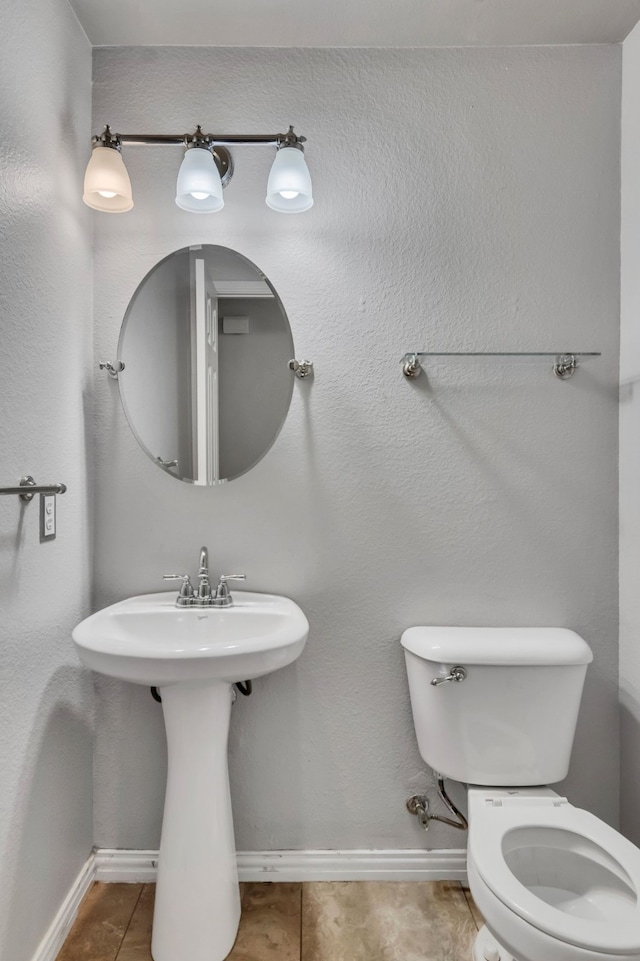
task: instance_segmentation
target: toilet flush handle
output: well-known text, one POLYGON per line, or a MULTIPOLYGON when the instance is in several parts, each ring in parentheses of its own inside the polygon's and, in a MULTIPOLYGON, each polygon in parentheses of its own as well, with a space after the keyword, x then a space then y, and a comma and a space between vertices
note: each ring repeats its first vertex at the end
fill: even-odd
POLYGON ((431 681, 431 686, 437 686, 449 682, 460 682, 466 679, 467 675, 467 670, 463 667, 458 665, 453 667, 448 675, 444 676, 434 677, 431 681))

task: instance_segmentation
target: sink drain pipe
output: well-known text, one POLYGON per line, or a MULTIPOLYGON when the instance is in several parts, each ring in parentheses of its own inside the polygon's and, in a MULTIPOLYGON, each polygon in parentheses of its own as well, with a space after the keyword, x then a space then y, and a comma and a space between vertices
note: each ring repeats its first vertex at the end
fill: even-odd
MULTIPOLYGON (((244 682, 237 682, 234 686, 239 692, 245 696, 251 695, 252 691, 252 680, 247 680, 244 682)), ((159 703, 162 703, 162 698, 157 687, 153 686, 149 689, 154 700, 159 703)))
POLYGON ((407 809, 411 814, 419 817, 421 824, 425 831, 429 829, 430 821, 435 820, 461 830, 468 830, 468 824, 467 819, 458 809, 448 795, 444 785, 444 777, 437 773, 437 782, 438 794, 450 812, 456 820, 442 815, 429 813, 429 801, 426 795, 415 795, 409 798, 406 802, 407 809))

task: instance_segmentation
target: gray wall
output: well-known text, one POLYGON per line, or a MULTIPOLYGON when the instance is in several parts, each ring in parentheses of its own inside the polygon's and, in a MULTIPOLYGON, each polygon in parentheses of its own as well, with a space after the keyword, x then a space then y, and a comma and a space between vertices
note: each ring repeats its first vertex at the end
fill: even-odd
POLYGON ((640 309, 640 184, 638 178, 640 153, 640 28, 636 28, 625 42, 623 52, 622 147, 622 220, 620 398, 620 687, 621 709, 621 828, 635 844, 640 845, 640 645, 638 641, 640 634, 640 503, 638 495, 640 487, 640 327, 638 320, 640 309))
MULTIPOLYGON (((406 796, 432 783, 415 745, 399 636, 410 624, 561 625, 582 632, 594 649, 570 777, 560 790, 613 824, 618 812, 617 620, 617 388, 619 277, 620 48, 611 46, 551 48, 416 50, 96 49, 94 56, 94 128, 108 121, 121 130, 181 131, 199 122, 222 132, 283 130, 290 121, 308 138, 307 157, 314 178, 316 207, 299 217, 278 216, 263 205, 270 152, 236 149, 236 172, 222 212, 209 218, 184 213, 173 202, 179 152, 139 148, 125 153, 137 203, 130 215, 95 219, 96 359, 113 355, 125 306, 144 273, 171 250, 197 242, 227 244, 253 260, 275 284, 291 320, 297 354, 314 360, 316 380, 296 383, 290 416, 272 451, 252 472, 217 490, 182 485, 150 464, 128 431, 112 380, 97 380, 96 607, 136 592, 162 590, 162 572, 196 567, 198 546, 208 542, 214 570, 246 570, 248 589, 280 592, 296 599, 308 614, 312 635, 298 663, 255 684, 255 695, 236 704, 232 720, 231 777, 239 849, 460 847, 460 834, 437 826, 426 837, 403 809, 406 796), (422 349, 600 350, 604 355, 563 384, 542 364, 444 361, 412 385, 401 378, 399 361, 405 350, 422 349)), ((161 711, 144 689, 98 681, 95 840, 100 845, 142 847, 158 844, 165 766, 161 711)))
POLYGON ((18 498, 0 497, 0 956, 3 961, 25 961, 30 958, 92 848, 92 679, 80 666, 71 645, 70 628, 88 612, 91 566, 90 534, 85 403, 90 391, 91 331, 91 220, 79 194, 90 131, 91 48, 66 2, 58 0, 1 0, 0 81, 0 322, 2 351, 0 433, 0 485, 16 484, 22 474, 31 473, 41 483, 61 480, 68 484, 68 494, 58 498, 58 536, 54 542, 39 544, 39 503, 22 506, 18 498))

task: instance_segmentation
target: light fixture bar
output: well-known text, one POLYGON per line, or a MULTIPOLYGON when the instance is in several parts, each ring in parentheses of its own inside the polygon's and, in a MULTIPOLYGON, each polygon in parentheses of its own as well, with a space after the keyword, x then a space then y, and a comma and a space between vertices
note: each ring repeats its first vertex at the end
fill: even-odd
MULTIPOLYGON (((306 142, 306 138, 297 136, 290 131, 286 134, 214 134, 202 133, 202 139, 213 146, 256 145, 277 146, 293 146, 306 142)), ((112 136, 114 140, 122 144, 138 145, 173 146, 184 146, 193 139, 194 133, 180 134, 128 134, 114 133, 112 136)), ((94 141, 99 141, 101 137, 95 136, 94 141)))
POLYGON ((113 134, 120 143, 125 143, 133 145, 184 146, 192 135, 167 135, 145 134, 118 134, 113 134))

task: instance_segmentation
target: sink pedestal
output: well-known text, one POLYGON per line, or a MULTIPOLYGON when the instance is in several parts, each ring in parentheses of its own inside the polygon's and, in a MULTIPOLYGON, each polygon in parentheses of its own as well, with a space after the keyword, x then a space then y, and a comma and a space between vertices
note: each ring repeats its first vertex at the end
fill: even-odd
POLYGON ((240 916, 240 902, 227 759, 227 746, 233 686, 225 681, 210 681, 170 684, 161 688, 168 749, 168 775, 161 837, 151 951, 154 961, 222 961, 230 952, 236 937, 240 916))

